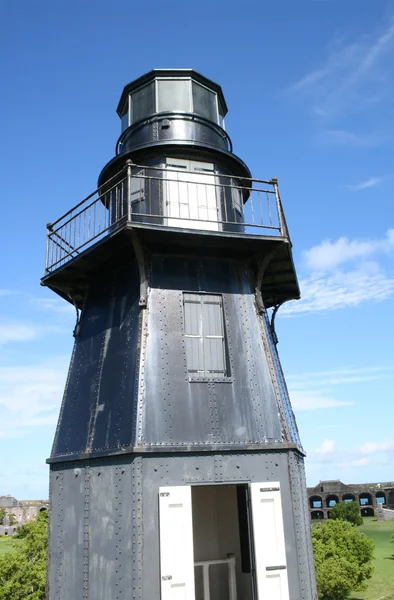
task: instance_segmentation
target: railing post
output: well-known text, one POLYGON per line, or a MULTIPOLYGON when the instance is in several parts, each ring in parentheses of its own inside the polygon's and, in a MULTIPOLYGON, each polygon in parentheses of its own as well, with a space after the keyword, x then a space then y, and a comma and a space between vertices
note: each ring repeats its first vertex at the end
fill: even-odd
POLYGON ((131 220, 131 187, 132 171, 132 167, 133 163, 130 159, 126 161, 127 169, 127 219, 129 223, 131 220))
POLYGON ((228 554, 228 568, 229 574, 228 572, 229 578, 229 600, 237 600, 236 576, 235 567, 235 558, 234 554, 228 554))
POLYGON ((276 200, 278 214, 280 231, 283 236, 289 239, 289 234, 285 217, 280 196, 279 191, 277 178, 272 178, 271 182, 274 188, 276 200))
POLYGON ((205 563, 207 564, 203 564, 203 588, 204 600, 210 600, 210 596, 209 575, 209 563, 205 563))
POLYGON ((45 269, 45 272, 48 273, 49 271, 49 246, 50 234, 52 231, 52 225, 51 223, 47 223, 46 228, 47 228, 46 247, 45 269))

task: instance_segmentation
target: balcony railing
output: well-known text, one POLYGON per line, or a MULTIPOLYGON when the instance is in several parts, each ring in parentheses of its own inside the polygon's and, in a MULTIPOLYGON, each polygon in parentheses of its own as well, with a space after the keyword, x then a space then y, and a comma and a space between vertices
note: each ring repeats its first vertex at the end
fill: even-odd
POLYGON ((228 554, 226 559, 221 559, 194 562, 195 568, 202 567, 203 583, 203 600, 210 600, 211 596, 209 570, 211 566, 227 564, 228 569, 227 573, 228 581, 228 596, 229 600, 237 600, 236 571, 236 565, 235 556, 232 554, 228 554))
POLYGON ((135 165, 129 160, 124 169, 54 222, 47 225, 46 269, 47 274, 62 266, 101 239, 127 224, 154 227, 237 233, 289 238, 276 179, 268 181, 226 175, 203 170, 192 171, 172 166, 165 168, 135 165))

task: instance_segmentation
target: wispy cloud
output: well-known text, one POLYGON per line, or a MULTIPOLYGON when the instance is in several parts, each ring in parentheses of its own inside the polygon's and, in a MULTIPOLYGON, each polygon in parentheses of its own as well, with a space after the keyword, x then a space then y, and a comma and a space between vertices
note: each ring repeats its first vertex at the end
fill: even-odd
POLYGON ((36 297, 32 297, 29 302, 32 306, 38 310, 43 311, 48 311, 54 313, 58 315, 71 316, 75 316, 75 307, 71 304, 62 299, 58 298, 36 297))
POLYGON ((392 452, 394 451, 394 438, 377 442, 371 442, 369 441, 360 446, 358 450, 361 454, 368 455, 375 455, 373 454, 392 452))
POLYGON ((334 440, 326 439, 324 439, 320 446, 315 450, 316 454, 324 455, 331 454, 335 451, 335 448, 336 444, 334 440))
POLYGON ((377 186, 381 184, 385 179, 384 177, 371 177, 367 179, 362 181, 355 184, 349 184, 345 186, 348 189, 355 191, 361 191, 363 190, 372 188, 377 186))
POLYGON ((0 322, 0 344, 6 344, 10 342, 24 342, 31 341, 39 337, 40 330, 38 326, 30 324, 21 323, 17 322, 0 322))
POLYGON ((381 132, 375 130, 371 132, 354 132, 344 129, 324 129, 314 136, 314 141, 317 146, 336 146, 350 148, 368 148, 379 147, 393 141, 394 137, 394 133, 386 130, 381 132))
POLYGON ((303 373, 294 375, 289 375, 287 379, 293 407, 297 411, 317 410, 355 405, 355 402, 350 394, 346 393, 346 399, 343 398, 344 392, 342 388, 339 392, 339 386, 350 384, 362 383, 368 381, 375 381, 394 376, 394 368, 382 366, 364 368, 346 367, 335 370, 303 373))
POLYGON ((0 405, 2 418, 0 425, 0 437, 8 438, 21 436, 27 429, 53 426, 56 422, 65 382, 68 360, 64 358, 59 359, 33 365, 25 365, 5 367, 0 368, 0 405))
POLYGON ((350 240, 344 236, 334 241, 330 240, 325 240, 318 245, 311 248, 303 253, 303 258, 308 268, 314 271, 328 271, 346 262, 355 260, 368 258, 377 253, 387 253, 394 250, 394 229, 389 229, 385 237, 381 239, 372 239, 360 240, 358 239, 350 240))
POLYGON ((344 237, 334 240, 324 240, 319 244, 303 252, 301 267, 304 273, 300 280, 301 300, 287 303, 281 310, 281 316, 290 316, 315 312, 330 311, 348 307, 357 306, 366 301, 371 302, 382 301, 394 296, 394 276, 376 260, 371 260, 380 256, 392 257, 394 250, 394 229, 389 229, 383 238, 359 239, 351 239, 344 237))
POLYGON ((352 40, 347 40, 335 38, 331 40, 326 49, 326 56, 322 64, 305 75, 291 86, 292 92, 310 101, 314 113, 324 117, 329 117, 341 114, 359 111, 392 98, 390 82, 393 67, 390 59, 394 46, 394 23, 393 19, 385 27, 352 40))
POLYGON ((366 302, 379 302, 394 296, 394 277, 388 276, 377 263, 370 262, 350 271, 336 270, 330 274, 322 272, 316 272, 307 277, 300 280, 301 294, 301 300, 287 303, 281 310, 281 316, 285 317, 320 312, 325 312, 358 306, 366 302))

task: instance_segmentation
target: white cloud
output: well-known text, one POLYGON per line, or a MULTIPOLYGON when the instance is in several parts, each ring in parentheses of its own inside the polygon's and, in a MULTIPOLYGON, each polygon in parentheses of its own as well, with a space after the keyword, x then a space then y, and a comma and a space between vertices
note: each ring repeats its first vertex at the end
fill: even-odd
POLYGON ((306 314, 316 312, 324 312, 358 306, 362 303, 382 301, 394 296, 394 278, 389 276, 381 269, 377 263, 369 262, 349 271, 337 270, 329 274, 321 272, 314 272, 300 280, 301 300, 287 303, 280 311, 281 316, 293 316, 297 314, 306 314))
POLYGON ((384 177, 371 177, 367 179, 355 184, 349 184, 345 187, 348 189, 355 191, 361 191, 367 189, 369 189, 377 186, 381 184, 385 179, 384 177))
POLYGON ((358 111, 391 99, 391 89, 390 82, 392 66, 390 59, 394 45, 394 22, 390 21, 384 30, 361 36, 357 39, 349 42, 337 38, 330 41, 326 50, 327 55, 323 64, 304 76, 292 86, 291 91, 302 98, 310 101, 315 114, 325 117, 358 111))
POLYGON ((346 262, 359 259, 364 259, 378 253, 387 253, 394 249, 394 229, 389 229, 384 239, 350 240, 344 236, 335 241, 325 240, 318 245, 311 248, 303 253, 303 257, 308 268, 313 271, 317 271, 330 270, 346 262))
POLYGON ((378 442, 366 442, 358 449, 361 454, 370 455, 379 453, 394 452, 394 439, 390 440, 386 440, 378 442))
POLYGON ((49 362, 26 366, 27 365, 4 367, 0 367, 0 407, 2 416, 0 426, 0 437, 16 437, 22 435, 25 430, 34 427, 38 428, 52 426, 56 423, 64 388, 68 360, 61 358, 49 362))
POLYGON ((334 452, 335 448, 336 445, 334 440, 324 439, 320 446, 315 450, 316 454, 324 455, 331 454, 334 452))
POLYGON ((318 390, 302 389, 304 390, 294 390, 290 387, 290 396, 292 405, 295 411, 320 410, 320 409, 335 408, 346 406, 350 406, 355 403, 351 401, 344 401, 338 400, 323 392, 318 390))
POLYGON ((394 276, 375 260, 380 257, 392 258, 394 251, 394 229, 389 229, 384 237, 380 238, 360 239, 350 239, 346 237, 342 237, 336 240, 324 240, 319 244, 303 252, 301 266, 305 274, 300 278, 301 300, 289 302, 283 306, 280 312, 281 316, 292 316, 296 314, 337 310, 346 307, 355 307, 366 301, 373 302, 385 300, 394 295, 394 276))
POLYGON ((394 134, 388 131, 380 132, 374 131, 370 133, 368 132, 356 132, 343 129, 325 129, 314 136, 315 145, 322 146, 335 146, 352 148, 377 147, 381 146, 393 140, 394 134))
POLYGON ((38 326, 16 322, 0 322, 0 344, 5 344, 11 342, 24 342, 33 340, 39 337, 40 330, 38 326))
POLYGON ((52 312, 56 314, 68 316, 72 317, 76 315, 76 310, 74 306, 68 302, 62 299, 56 298, 45 298, 31 298, 30 303, 36 308, 40 310, 48 311, 52 312))
POLYGON ((306 385, 318 386, 325 388, 348 383, 358 383, 368 381, 372 381, 381 380, 387 377, 392 377, 394 373, 394 367, 383 366, 359 368, 349 366, 334 370, 313 372, 304 373, 296 375, 291 375, 287 378, 291 386, 292 390, 304 389, 306 385))
POLYGON ((318 410, 330 408, 336 408, 356 405, 352 396, 348 397, 347 393, 341 390, 339 398, 337 387, 350 384, 361 383, 368 381, 378 381, 385 378, 394 376, 394 368, 383 366, 372 367, 363 368, 345 367, 336 370, 302 373, 288 376, 287 379, 292 406, 297 411, 318 410), (342 398, 344 393, 346 394, 345 399, 342 398))

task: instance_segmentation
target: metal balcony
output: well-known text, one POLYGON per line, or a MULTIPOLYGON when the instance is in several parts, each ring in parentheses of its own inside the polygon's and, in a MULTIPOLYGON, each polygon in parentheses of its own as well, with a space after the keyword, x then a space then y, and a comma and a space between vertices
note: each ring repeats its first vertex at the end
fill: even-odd
POLYGON ((106 237, 111 236, 126 226, 167 229, 192 233, 229 234, 235 237, 256 236, 263 238, 278 238, 290 242, 276 179, 268 181, 231 176, 201 169, 192 171, 183 169, 136 165, 128 161, 124 169, 54 222, 47 225, 47 238, 45 272, 47 276, 77 257, 86 250, 106 237))

